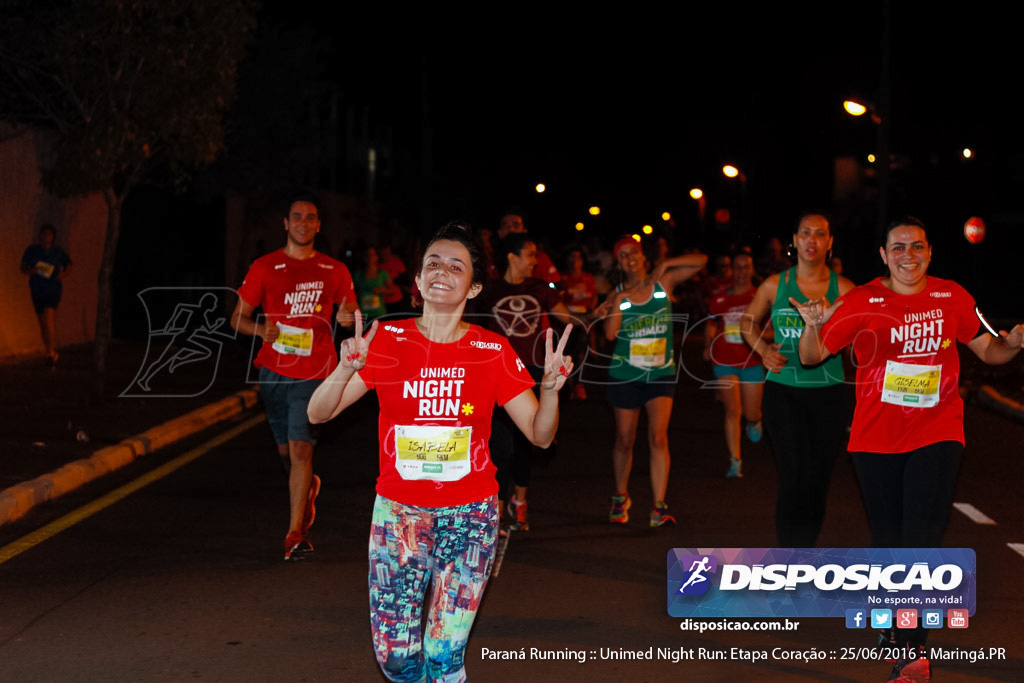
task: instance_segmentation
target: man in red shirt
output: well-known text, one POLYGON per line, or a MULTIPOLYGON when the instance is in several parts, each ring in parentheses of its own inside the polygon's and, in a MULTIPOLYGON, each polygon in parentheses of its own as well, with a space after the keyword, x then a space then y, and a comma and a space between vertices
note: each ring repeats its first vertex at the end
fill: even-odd
POLYGON ((334 320, 344 326, 353 326, 356 297, 351 276, 345 265, 316 251, 313 244, 320 225, 316 200, 311 196, 300 196, 291 203, 283 224, 288 238, 283 248, 258 259, 251 266, 239 290, 239 299, 231 319, 234 329, 248 335, 261 337, 263 343, 255 360, 268 419, 283 464, 289 475, 290 522, 284 545, 284 560, 299 560, 313 550, 307 534, 315 516, 315 500, 320 488, 320 479, 313 474, 312 459, 316 435, 306 416, 306 410, 311 393, 338 364, 332 331, 334 320), (253 312, 262 307, 263 314, 257 318, 253 312))

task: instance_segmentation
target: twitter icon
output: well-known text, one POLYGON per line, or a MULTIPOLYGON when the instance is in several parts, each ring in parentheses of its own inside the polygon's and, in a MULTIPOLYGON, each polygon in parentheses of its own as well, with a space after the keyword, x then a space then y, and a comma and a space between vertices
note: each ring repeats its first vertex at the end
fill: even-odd
POLYGON ((892 611, 888 609, 871 609, 871 624, 873 628, 883 629, 892 628, 892 611))

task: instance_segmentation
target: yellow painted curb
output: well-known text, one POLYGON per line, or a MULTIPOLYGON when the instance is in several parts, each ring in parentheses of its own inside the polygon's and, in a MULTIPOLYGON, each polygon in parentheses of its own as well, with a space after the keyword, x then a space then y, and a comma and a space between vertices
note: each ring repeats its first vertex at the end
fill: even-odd
POLYGON ((0 525, 19 519, 29 512, 34 506, 56 498, 100 477, 127 465, 138 458, 242 413, 255 405, 258 399, 258 389, 246 389, 157 426, 114 445, 95 451, 91 456, 65 465, 55 471, 10 487, 0 492, 0 525))

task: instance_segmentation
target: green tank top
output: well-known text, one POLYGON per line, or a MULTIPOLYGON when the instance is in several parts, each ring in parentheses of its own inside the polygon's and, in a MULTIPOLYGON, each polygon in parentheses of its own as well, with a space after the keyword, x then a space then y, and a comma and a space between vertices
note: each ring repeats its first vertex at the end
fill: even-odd
POLYGON ((676 371, 674 360, 673 337, 673 320, 671 304, 667 294, 660 284, 655 283, 651 297, 647 301, 638 303, 624 299, 620 306, 622 321, 613 352, 613 359, 608 372, 613 379, 631 381, 651 381, 672 378, 676 371))
MULTIPOLYGON (((767 372, 767 380, 794 387, 807 388, 814 388, 834 385, 843 382, 844 376, 841 357, 835 356, 818 365, 807 367, 802 365, 799 359, 798 343, 805 326, 799 313, 789 301, 790 297, 801 303, 808 301, 798 287, 796 280, 796 268, 794 267, 779 274, 779 280, 776 298, 771 311, 771 320, 774 332, 775 343, 781 343, 780 353, 788 358, 787 364, 779 373, 767 372)), ((835 272, 831 272, 826 296, 831 303, 839 297, 838 277, 835 272)))

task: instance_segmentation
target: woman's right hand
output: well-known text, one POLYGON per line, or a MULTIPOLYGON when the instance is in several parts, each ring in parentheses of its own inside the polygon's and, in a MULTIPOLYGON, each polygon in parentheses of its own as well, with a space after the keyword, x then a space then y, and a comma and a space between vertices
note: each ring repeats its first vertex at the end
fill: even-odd
POLYGON ((807 326, 819 328, 830 320, 835 311, 845 302, 843 300, 839 300, 830 305, 828 299, 824 297, 814 300, 810 300, 805 303, 801 303, 790 297, 789 301, 796 309, 801 316, 807 326))
POLYGON ((767 348, 762 354, 762 362, 765 368, 771 372, 780 373, 782 369, 788 364, 788 358, 779 352, 782 343, 767 344, 767 348))
POLYGON ((340 345, 340 351, 339 366, 346 368, 350 368, 357 371, 365 367, 369 346, 375 336, 378 326, 378 321, 374 320, 365 337, 362 332, 363 326, 361 311, 357 309, 354 311, 355 325, 354 336, 343 340, 340 345))

